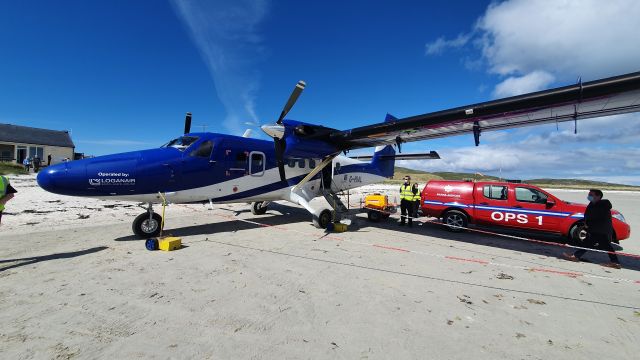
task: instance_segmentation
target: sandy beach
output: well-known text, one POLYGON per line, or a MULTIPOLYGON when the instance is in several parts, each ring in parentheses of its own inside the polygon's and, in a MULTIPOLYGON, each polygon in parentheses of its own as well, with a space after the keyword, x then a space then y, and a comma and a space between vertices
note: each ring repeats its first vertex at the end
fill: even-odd
MULTIPOLYGON (((0 352, 5 359, 94 359, 129 358, 162 359, 194 358, 209 359, 312 359, 323 358, 358 359, 473 358, 564 359, 591 358, 636 359, 640 347, 640 260, 622 258, 623 270, 606 269, 598 264, 608 259, 600 254, 586 255, 591 262, 571 263, 558 258, 564 248, 471 233, 451 233, 431 223, 404 230, 392 221, 372 225, 359 213, 346 233, 327 233, 312 226, 310 216, 304 209, 284 203, 273 203, 266 215, 252 215, 247 204, 219 205, 199 204, 167 206, 166 232, 182 237, 184 248, 173 252, 146 251, 144 241, 133 238, 130 221, 143 210, 132 203, 66 197, 43 192, 31 176, 10 177, 19 194, 7 206, 0 231, 0 352)), ((624 251, 639 254, 640 193, 604 193, 625 216, 632 227, 632 237, 621 244, 624 251)), ((392 190, 395 186, 376 185, 350 194, 350 204, 358 206, 362 192, 392 190)), ((585 202, 583 192, 553 190, 556 195, 565 200, 585 202)))

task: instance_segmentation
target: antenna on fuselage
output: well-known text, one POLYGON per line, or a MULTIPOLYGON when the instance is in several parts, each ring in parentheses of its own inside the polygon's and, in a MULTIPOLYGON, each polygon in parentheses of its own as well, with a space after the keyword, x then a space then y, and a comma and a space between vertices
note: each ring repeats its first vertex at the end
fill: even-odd
POLYGON ((184 134, 186 134, 190 132, 191 126, 192 114, 189 112, 187 112, 185 118, 184 134))

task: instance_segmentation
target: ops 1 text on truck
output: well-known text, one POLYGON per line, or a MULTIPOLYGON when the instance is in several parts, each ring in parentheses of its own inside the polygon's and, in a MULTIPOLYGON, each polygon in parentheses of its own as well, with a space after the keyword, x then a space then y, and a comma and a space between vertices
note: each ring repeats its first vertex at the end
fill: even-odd
MULTIPOLYGON (((421 207, 424 215, 440 218, 451 231, 461 231, 470 224, 498 226, 557 234, 568 237, 574 243, 581 243, 586 237, 584 226, 584 213, 587 205, 576 204, 561 200, 538 187, 526 184, 505 182, 440 181, 430 181, 423 190, 421 196, 421 207)), ((630 237, 630 227, 620 212, 612 210, 614 237, 615 243, 630 237)))

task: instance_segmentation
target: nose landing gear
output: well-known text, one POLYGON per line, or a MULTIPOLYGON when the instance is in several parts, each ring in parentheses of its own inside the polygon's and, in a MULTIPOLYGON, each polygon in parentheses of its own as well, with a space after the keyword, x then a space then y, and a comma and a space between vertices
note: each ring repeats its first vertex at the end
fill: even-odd
POLYGON ((152 204, 150 202, 145 213, 141 214, 135 218, 132 225, 132 229, 135 235, 141 238, 147 238, 154 237, 158 236, 161 230, 162 217, 158 214, 153 211, 152 204))

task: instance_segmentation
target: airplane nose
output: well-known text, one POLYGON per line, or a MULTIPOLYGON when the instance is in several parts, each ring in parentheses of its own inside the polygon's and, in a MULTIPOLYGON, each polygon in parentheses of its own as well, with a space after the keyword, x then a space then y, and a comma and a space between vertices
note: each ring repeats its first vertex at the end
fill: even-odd
POLYGON ((63 195, 73 195, 82 196, 86 191, 86 164, 79 160, 78 161, 68 162, 46 167, 38 174, 37 179, 38 185, 46 191, 63 195))
POLYGON ((65 175, 66 171, 66 163, 60 164, 49 166, 40 171, 37 176, 37 182, 40 187, 45 190, 49 192, 57 193, 56 189, 63 179, 65 175))

